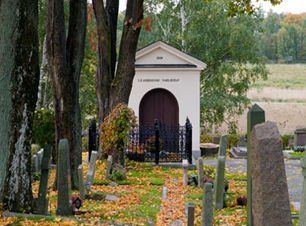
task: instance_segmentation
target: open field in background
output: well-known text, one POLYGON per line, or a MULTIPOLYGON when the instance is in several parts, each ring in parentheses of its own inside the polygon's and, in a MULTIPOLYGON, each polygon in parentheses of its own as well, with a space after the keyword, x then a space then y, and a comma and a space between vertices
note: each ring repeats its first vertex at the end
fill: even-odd
MULTIPOLYGON (((293 134, 295 129, 306 127, 306 64, 271 64, 267 66, 269 73, 268 80, 264 81, 260 79, 259 81, 254 84, 252 89, 247 94, 252 101, 252 103, 256 103, 265 110, 266 117, 266 121, 272 121, 277 122, 278 127, 281 134, 293 134)), ((238 133, 245 134, 247 129, 247 109, 242 116, 238 120, 238 133)), ((228 132, 225 124, 224 124, 215 131, 220 134, 228 132)))
POLYGON ((265 81, 261 79, 256 82, 253 86, 253 87, 260 88, 258 89, 265 87, 273 87, 287 89, 306 89, 306 64, 268 64, 266 68, 270 71, 269 72, 268 80, 265 81))

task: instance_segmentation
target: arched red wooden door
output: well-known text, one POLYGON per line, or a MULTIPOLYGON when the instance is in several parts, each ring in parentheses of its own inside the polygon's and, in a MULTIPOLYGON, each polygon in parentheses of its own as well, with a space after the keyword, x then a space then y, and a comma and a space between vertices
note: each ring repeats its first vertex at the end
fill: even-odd
POLYGON ((170 92, 164 89, 158 89, 152 90, 145 94, 140 103, 139 114, 139 121, 140 125, 154 124, 154 119, 158 119, 161 124, 170 125, 175 125, 179 124, 179 110, 178 103, 174 95, 170 92))

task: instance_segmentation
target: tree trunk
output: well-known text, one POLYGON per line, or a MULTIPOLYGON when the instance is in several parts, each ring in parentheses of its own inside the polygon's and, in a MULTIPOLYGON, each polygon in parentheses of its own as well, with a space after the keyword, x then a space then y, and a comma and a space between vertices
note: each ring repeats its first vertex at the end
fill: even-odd
MULTIPOLYGON (((131 91, 133 79, 135 74, 135 57, 137 45, 141 27, 137 26, 137 23, 141 21, 143 17, 143 0, 128 0, 126 13, 119 54, 117 70, 115 73, 116 53, 116 40, 117 20, 119 4, 119 0, 107 0, 105 6, 103 5, 103 1, 93 0, 94 9, 97 23, 97 27, 99 39, 99 59, 96 76, 96 83, 97 87, 96 91, 97 97, 97 103, 99 127, 101 127, 105 117, 107 116, 112 109, 122 102, 128 104, 129 96, 131 91)), ((99 147, 99 157, 102 153, 101 147, 99 147)))
POLYGON ((31 182, 31 149, 32 129, 33 115, 35 108, 37 97, 37 89, 39 76, 38 53, 38 38, 37 34, 38 16, 38 0, 2 0, 0 3, 0 71, 0 89, 1 93, 0 102, 0 154, 1 158, 0 165, 0 203, 3 203, 4 208, 10 211, 21 212, 29 212, 33 211, 33 200, 31 182))
POLYGON ((47 60, 46 57, 47 59, 46 44, 46 36, 45 36, 43 44, 43 52, 42 61, 40 69, 40 76, 38 89, 37 100, 36 106, 39 107, 41 105, 42 93, 42 89, 43 79, 46 69, 47 60))
POLYGON ((72 189, 78 189, 78 165, 81 164, 81 116, 79 104, 79 82, 82 64, 84 56, 85 39, 87 20, 87 4, 86 0, 80 0, 70 1, 69 8, 69 21, 68 36, 66 41, 64 10, 63 0, 47 0, 47 50, 49 66, 53 88, 56 130, 56 153, 58 153, 58 144, 60 139, 68 139, 69 143, 71 178, 71 185, 72 189))

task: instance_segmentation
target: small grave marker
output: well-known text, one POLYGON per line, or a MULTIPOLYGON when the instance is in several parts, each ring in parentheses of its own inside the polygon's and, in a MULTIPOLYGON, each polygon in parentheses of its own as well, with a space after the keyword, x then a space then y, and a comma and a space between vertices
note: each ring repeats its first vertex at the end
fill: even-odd
POLYGON ((162 198, 167 198, 167 191, 168 191, 167 187, 163 187, 162 196, 162 198))
POLYGON ((202 213, 202 222, 201 226, 212 226, 213 224, 213 195, 212 184, 210 183, 205 183, 204 185, 203 194, 202 213))
POLYGON ((92 185, 93 185, 94 179, 95 170, 97 155, 98 153, 96 151, 92 151, 90 161, 90 165, 87 175, 87 182, 88 182, 92 185))
POLYGON ((109 180, 110 178, 112 164, 113 159, 112 161, 112 157, 113 156, 109 155, 107 161, 106 177, 106 180, 109 180))
POLYGON ((182 162, 183 170, 183 185, 186 186, 188 185, 188 175, 187 177, 188 169, 188 161, 185 159, 184 158, 182 162))
POLYGON ((85 194, 84 179, 83 165, 82 164, 78 166, 78 172, 79 186, 79 190, 81 199, 84 200, 85 198, 85 194))
POLYGON ((188 221, 187 226, 194 226, 194 217, 195 207, 195 203, 188 203, 187 207, 188 209, 188 221))
POLYGON ((219 147, 219 151, 218 156, 226 156, 226 152, 228 141, 228 135, 226 134, 224 135, 222 135, 220 141, 219 147))
POLYGON ((203 169, 203 159, 204 158, 200 157, 198 159, 198 187, 203 188, 204 184, 203 177, 204 176, 203 169))
POLYGON ((37 213, 40 214, 46 215, 48 212, 48 197, 47 199, 48 181, 49 171, 51 167, 51 160, 50 162, 51 156, 51 146, 47 145, 44 148, 42 160, 41 169, 41 175, 39 189, 38 198, 35 198, 35 200, 37 207, 37 213))
POLYGON ((38 171, 42 170, 41 169, 41 165, 43 156, 43 149, 41 149, 37 152, 38 160, 38 171))
POLYGON ((33 155, 33 172, 38 172, 39 171, 38 168, 39 170, 38 161, 38 156, 37 155, 33 155))
POLYGON ((224 194, 223 196, 224 190, 224 182, 225 164, 225 156, 219 156, 218 158, 216 174, 215 179, 214 185, 215 203, 215 209, 222 209, 223 207, 223 202, 224 194))

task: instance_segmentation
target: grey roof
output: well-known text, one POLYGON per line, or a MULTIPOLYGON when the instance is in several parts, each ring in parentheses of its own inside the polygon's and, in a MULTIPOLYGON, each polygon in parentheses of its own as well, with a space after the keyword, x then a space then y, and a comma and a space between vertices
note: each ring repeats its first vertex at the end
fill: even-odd
POLYGON ((193 64, 135 64, 135 68, 196 68, 197 66, 193 64))

